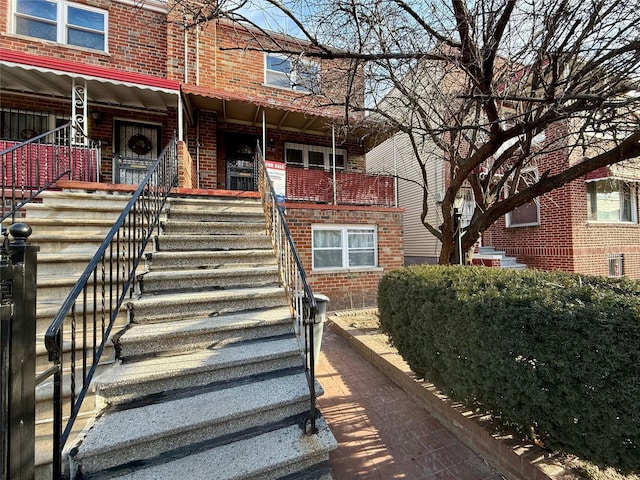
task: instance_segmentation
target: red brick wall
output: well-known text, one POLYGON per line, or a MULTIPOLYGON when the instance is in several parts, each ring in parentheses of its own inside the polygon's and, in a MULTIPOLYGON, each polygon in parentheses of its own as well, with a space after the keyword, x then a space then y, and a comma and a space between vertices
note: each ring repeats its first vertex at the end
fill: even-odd
POLYGON ((4 48, 45 57, 61 59, 163 78, 167 78, 167 29, 166 14, 150 11, 145 9, 108 0, 78 1, 79 4, 87 4, 92 7, 104 10, 108 13, 107 53, 11 34, 6 29, 12 22, 8 17, 9 5, 8 0, 0 0, 0 23, 3 27, 0 36, 0 45, 4 48))
POLYGON ((377 209, 373 208, 287 203, 287 220, 308 278, 314 292, 327 295, 330 299, 329 310, 336 310, 377 306, 377 286, 384 272, 403 266, 402 230, 402 209, 377 209), (372 225, 377 226, 378 242, 378 262, 379 268, 367 271, 334 271, 327 273, 312 270, 311 231, 311 224, 372 225))
MULTIPOLYGON (((596 275, 608 276, 608 262, 609 254, 624 253, 624 274, 632 278, 640 279, 640 226, 636 224, 620 224, 587 222, 587 196, 585 178, 581 178, 540 197, 540 226, 506 228, 504 217, 487 231, 483 236, 483 244, 493 246, 533 268, 548 270, 557 270, 596 275)), ((539 165, 539 172, 543 173, 547 168, 553 174, 569 166, 568 152, 560 150, 543 158, 539 165)), ((555 129, 547 130, 547 139, 556 138, 566 133, 566 129, 556 125, 555 129)))

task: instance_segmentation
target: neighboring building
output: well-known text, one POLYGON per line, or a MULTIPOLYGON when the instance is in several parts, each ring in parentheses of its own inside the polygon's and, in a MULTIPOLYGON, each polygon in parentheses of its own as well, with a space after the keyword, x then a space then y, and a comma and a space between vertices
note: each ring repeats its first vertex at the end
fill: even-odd
MULTIPOLYGON (((377 283, 383 272, 402 265, 402 210, 394 206, 392 178, 365 175, 365 146, 362 133, 336 138, 335 131, 342 131, 344 111, 323 106, 329 96, 340 93, 332 84, 335 69, 325 63, 260 52, 268 38, 256 31, 250 32, 219 20, 186 31, 179 22, 171 22, 164 2, 107 1, 83 2, 32 0, 0 0, 0 111, 0 141, 21 141, 45 132, 73 118, 91 139, 100 141, 99 182, 109 184, 136 184, 175 132, 182 148, 179 172, 181 192, 199 194, 230 194, 238 190, 251 191, 257 189, 255 156, 259 145, 267 160, 286 164, 287 186, 287 212, 296 243, 314 290, 329 295, 332 309, 376 305, 377 283)), ((294 39, 279 36, 277 40, 293 47, 299 44, 294 39)))
MULTIPOLYGON (((594 275, 616 277, 624 275, 634 279, 640 279, 640 225, 638 221, 638 202, 640 178, 640 169, 632 161, 596 170, 579 179, 540 197, 534 201, 505 216, 482 235, 482 244, 504 251, 529 267, 547 270, 559 270, 594 275)), ((539 159, 537 171, 529 173, 536 175, 549 169, 551 174, 565 169, 572 164, 572 158, 568 155, 549 154, 539 159)), ((545 131, 547 138, 563 133, 556 130, 566 130, 566 126, 560 125, 545 131)))
MULTIPOLYGON (((478 245, 494 248, 516 258, 518 262, 532 268, 616 277, 623 275, 640 280, 640 226, 638 219, 640 168, 637 162, 629 161, 599 169, 562 187, 548 193, 504 216, 482 235, 478 245)), ((401 179, 420 179, 419 167, 401 134, 375 148, 367 154, 367 170, 398 174, 398 205, 406 210, 404 217, 405 264, 437 262, 438 242, 421 223, 422 201, 422 190, 416 183, 401 179)), ((430 200, 428 220, 437 225, 437 199, 446 184, 445 162, 437 159, 435 149, 423 146, 426 155, 432 155, 434 160, 429 162, 430 200)), ((538 157, 537 166, 522 173, 521 180, 526 183, 528 178, 536 179, 537 175, 548 170, 553 174, 565 169, 575 161, 566 150, 557 149, 552 153, 538 157)), ((555 124, 540 135, 540 141, 551 142, 567 138, 569 128, 568 124, 555 124)), ((462 209, 462 222, 464 227, 472 211, 473 202, 471 191, 463 191, 465 199, 462 209)))
MULTIPOLYGON (((437 263, 440 252, 440 241, 425 228, 420 219, 423 212, 423 183, 411 180, 422 178, 421 172, 406 134, 397 134, 392 138, 386 140, 367 153, 367 171, 372 174, 377 173, 394 176, 397 180, 397 205, 404 209, 404 225, 403 229, 404 261, 405 265, 427 263, 431 264, 437 263)), ((425 159, 432 157, 427 163, 429 183, 428 210, 426 220, 435 225, 439 224, 438 220, 439 210, 437 202, 444 189, 445 184, 444 165, 432 152, 425 148, 423 154, 425 159)))

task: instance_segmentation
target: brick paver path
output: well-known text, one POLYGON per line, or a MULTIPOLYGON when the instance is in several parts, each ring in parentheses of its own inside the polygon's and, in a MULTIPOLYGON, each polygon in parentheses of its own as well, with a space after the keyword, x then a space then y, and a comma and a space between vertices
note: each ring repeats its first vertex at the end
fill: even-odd
POLYGON ((330 464, 335 480, 500 480, 504 478, 452 435, 443 425, 372 365, 350 348, 346 341, 332 332, 330 328, 325 328, 320 358, 315 374, 326 392, 318 400, 319 407, 339 443, 338 449, 330 454, 330 464))

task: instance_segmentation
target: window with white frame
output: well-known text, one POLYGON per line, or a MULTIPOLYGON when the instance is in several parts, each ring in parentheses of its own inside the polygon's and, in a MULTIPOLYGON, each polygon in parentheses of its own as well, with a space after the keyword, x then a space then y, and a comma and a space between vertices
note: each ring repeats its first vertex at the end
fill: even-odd
POLYGON ((309 93, 317 93, 319 90, 320 72, 320 68, 318 64, 307 60, 295 59, 287 56, 270 53, 265 53, 265 82, 267 85, 309 93))
POLYGON ((635 184, 613 179, 604 179, 587 183, 587 197, 588 221, 617 222, 624 222, 637 223, 636 192, 637 189, 635 184))
POLYGON ((107 37, 108 15, 106 11, 80 4, 59 0, 16 0, 14 16, 14 32, 18 34, 70 45, 98 50, 107 51, 107 37))
POLYGON ((377 267, 377 229, 373 226, 352 226, 330 225, 312 225, 312 245, 313 269, 343 269, 377 267))
POLYGON ((608 259, 609 265, 609 277, 618 278, 624 276, 623 264, 624 256, 621 252, 617 254, 610 254, 608 259))
MULTIPOLYGON (((320 168, 328 170, 333 169, 333 151, 332 147, 323 147, 311 145, 285 142, 285 164, 309 168, 320 168)), ((336 169, 344 169, 347 156, 347 151, 343 149, 336 149, 335 154, 335 165, 336 169)))
MULTIPOLYGON (((537 198, 514 209, 506 215, 506 227, 515 227, 536 226, 540 224, 540 215, 539 200, 537 198)), ((518 180, 518 184, 510 191, 514 194, 519 192, 538 181, 538 173, 537 169, 531 169, 522 172, 518 180)))

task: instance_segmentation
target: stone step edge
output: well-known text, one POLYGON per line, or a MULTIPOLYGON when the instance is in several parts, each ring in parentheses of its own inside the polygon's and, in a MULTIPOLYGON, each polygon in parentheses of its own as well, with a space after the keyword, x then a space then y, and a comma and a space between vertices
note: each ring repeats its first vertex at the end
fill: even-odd
POLYGON ((188 337, 193 335, 238 330, 236 329, 256 328, 281 324, 293 324, 289 307, 276 308, 248 311, 224 314, 214 318, 210 317, 193 318, 157 324, 133 324, 122 334, 116 339, 119 344, 146 341, 156 338, 177 337, 183 336, 188 337))
POLYGON ((254 340, 225 345, 218 349, 198 349, 193 351, 179 352, 174 355, 167 354, 149 357, 131 358, 124 362, 117 362, 108 370, 101 375, 93 379, 94 389, 106 391, 141 384, 162 382, 172 378, 179 374, 184 377, 209 372, 216 372, 240 366, 246 366, 250 364, 263 364, 268 361, 289 358, 299 358, 302 366, 302 358, 295 334, 291 334, 270 339, 266 339, 261 342, 254 340), (256 346, 260 343, 264 344, 262 351, 257 351, 256 346), (250 348, 253 343, 255 348, 250 348))
POLYGON ((71 451, 71 455, 77 459, 83 459, 123 449, 129 449, 152 440, 162 440, 174 435, 198 430, 206 426, 210 428, 217 425, 223 428, 225 423, 282 408, 287 409, 301 403, 296 409, 306 406, 309 394, 304 373, 299 372, 283 376, 277 376, 258 382, 251 382, 210 390, 202 389, 191 395, 187 394, 174 398, 170 396, 160 401, 126 408, 126 404, 112 409, 107 408, 86 433, 78 446, 71 451), (240 403, 233 399, 244 399, 240 403), (126 425, 126 430, 119 427, 126 425))
POLYGON ((280 427, 261 434, 249 431, 234 441, 208 449, 206 443, 200 445, 196 452, 192 451, 185 455, 175 452, 162 458, 157 457, 155 463, 151 463, 145 468, 115 476, 115 472, 107 472, 103 475, 91 476, 92 480, 106 480, 107 478, 123 480, 149 480, 161 478, 208 478, 208 472, 216 471, 216 480, 228 480, 246 478, 258 478, 262 475, 269 475, 269 478, 278 478, 327 460, 329 452, 337 448, 337 443, 322 417, 317 419, 318 434, 307 436, 297 424, 280 427), (251 457, 251 462, 246 461, 246 452, 259 452, 251 457))

